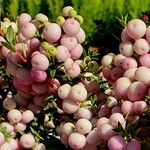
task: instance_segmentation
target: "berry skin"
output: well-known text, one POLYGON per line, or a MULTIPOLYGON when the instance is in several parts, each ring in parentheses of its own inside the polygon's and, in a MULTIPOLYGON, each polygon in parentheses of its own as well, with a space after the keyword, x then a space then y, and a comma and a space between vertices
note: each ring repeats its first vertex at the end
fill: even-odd
POLYGON ((34 118, 34 115, 32 111, 28 110, 27 110, 23 112, 22 117, 22 122, 27 123, 31 122, 34 118))

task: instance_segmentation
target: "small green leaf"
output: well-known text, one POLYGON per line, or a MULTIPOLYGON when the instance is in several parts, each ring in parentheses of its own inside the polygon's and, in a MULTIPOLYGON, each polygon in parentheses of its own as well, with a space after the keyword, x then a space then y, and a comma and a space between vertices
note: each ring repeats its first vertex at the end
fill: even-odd
POLYGON ((52 79, 53 78, 54 78, 56 73, 56 69, 53 69, 49 71, 49 73, 52 79))
POLYGON ((16 51, 14 46, 13 46, 7 42, 1 42, 2 45, 11 51, 15 52, 16 51))
POLYGON ((6 34, 6 38, 9 43, 12 44, 14 37, 14 31, 12 26, 10 25, 7 29, 6 34))

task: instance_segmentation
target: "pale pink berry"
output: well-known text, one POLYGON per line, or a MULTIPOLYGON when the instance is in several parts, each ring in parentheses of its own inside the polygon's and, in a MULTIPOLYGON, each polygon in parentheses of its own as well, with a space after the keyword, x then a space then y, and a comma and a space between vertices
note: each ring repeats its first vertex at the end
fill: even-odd
POLYGON ((80 75, 81 70, 79 64, 78 64, 74 62, 71 69, 65 70, 68 75, 73 78, 74 78, 80 75))
POLYGON ((97 128, 95 128, 89 132, 86 138, 88 144, 94 145, 98 145, 100 143, 101 139, 101 137, 99 136, 97 128))
POLYGON ((42 143, 40 143, 35 146, 35 150, 46 150, 46 146, 42 143))
POLYGON ((140 100, 144 98, 146 93, 147 93, 147 88, 143 83, 136 81, 137 82, 133 82, 129 87, 127 93, 127 95, 130 101, 135 101, 140 100))
POLYGON ((70 89, 71 91, 71 86, 69 84, 65 84, 61 86, 60 86, 58 90, 58 96, 62 99, 67 99, 69 97, 70 89))
POLYGON ((146 67, 150 68, 150 54, 147 54, 140 56, 139 60, 142 66, 146 66, 146 67))
POLYGON ((86 144, 86 139, 84 135, 80 134, 75 132, 76 133, 73 133, 69 136, 68 141, 69 146, 74 149, 82 149, 86 144))
POLYGON ((34 115, 32 111, 28 110, 27 110, 23 112, 22 117, 22 121, 23 123, 27 123, 31 122, 34 118, 34 115))
POLYGON ((124 101, 121 106, 121 111, 124 113, 122 114, 129 115, 133 113, 133 109, 132 108, 133 104, 129 101, 124 101))
POLYGON ((46 25, 44 29, 43 30, 43 37, 48 41, 46 42, 52 43, 57 42, 61 36, 61 29, 59 25, 55 23, 51 23, 47 25, 46 25))
POLYGON ((123 137, 119 135, 111 137, 108 141, 108 146, 110 150, 125 150, 126 148, 126 143, 123 137))
POLYGON ((20 141, 21 146, 26 149, 31 148, 35 145, 35 140, 33 136, 34 135, 29 134, 25 134, 21 136, 20 141))
POLYGON ((61 45, 66 47, 69 51, 74 50, 72 49, 76 48, 77 44, 77 40, 76 37, 70 36, 69 36, 65 34, 66 35, 63 35, 60 41, 61 45))
POLYGON ((126 57, 128 57, 132 56, 133 52, 133 46, 132 42, 128 41, 126 42, 122 42, 119 46, 119 50, 122 55, 126 57))
POLYGON ((35 54, 37 55, 33 55, 31 61, 32 67, 38 70, 44 71, 44 70, 48 69, 49 65, 49 61, 47 57, 45 55, 41 54, 35 54))
POLYGON ((31 71, 31 75, 34 80, 38 82, 42 82, 46 80, 47 76, 46 72, 44 71, 37 70, 34 68, 32 68, 31 71))
POLYGON ((121 67, 122 65, 122 63, 126 57, 121 54, 119 54, 114 57, 114 61, 113 62, 116 67, 121 67))
POLYGON ((73 101, 77 102, 81 102, 86 100, 87 96, 87 90, 85 89, 86 88, 81 85, 77 84, 73 86, 72 87, 70 91, 70 97, 73 101))
POLYGON ((126 29, 124 29, 121 33, 121 39, 123 42, 132 41, 133 39, 128 36, 126 29))
POLYGON ((68 58, 72 57, 71 56, 68 50, 65 46, 60 45, 60 46, 57 47, 57 52, 56 57, 59 63, 60 62, 65 62, 68 58))
POLYGON ((136 113, 138 115, 142 114, 144 110, 147 106, 146 102, 144 101, 136 101, 135 103, 134 101, 132 108, 134 113, 136 113))
POLYGON ((71 58, 74 60, 76 60, 80 58, 83 52, 83 47, 79 44, 77 44, 77 46, 75 48, 71 50, 70 55, 71 53, 71 58))
POLYGON ((134 19, 132 20, 128 23, 126 30, 128 35, 128 36, 134 39, 138 39, 144 36, 144 35, 146 31, 146 25, 142 20, 138 19, 134 19))
POLYGON ((135 67, 131 67, 133 68, 130 68, 125 71, 123 76, 128 78, 132 81, 136 80, 135 79, 134 75, 136 70, 138 69, 135 67))
POLYGON ((76 114, 74 114, 77 119, 85 118, 86 119, 90 120, 92 117, 92 112, 86 108, 82 107, 83 108, 79 108, 75 113, 76 114))
POLYGON ((108 140, 109 139, 114 135, 115 135, 115 131, 113 131, 113 126, 109 124, 105 123, 107 124, 103 124, 100 128, 99 134, 104 140, 108 140))
POLYGON ((30 42, 30 48, 34 51, 35 51, 39 50, 40 44, 40 40, 37 38, 32 38, 30 42))
POLYGON ((30 22, 31 20, 31 16, 30 15, 26 13, 23 13, 19 16, 18 21, 20 27, 21 27, 25 24, 30 22))
POLYGON ((26 124, 22 123, 23 122, 18 122, 18 123, 14 125, 15 131, 18 132, 25 131, 26 127, 27 127, 26 124))
POLYGON ((78 132, 82 134, 86 134, 90 132, 92 128, 92 123, 88 120, 84 118, 80 119, 77 121, 75 126, 78 132))
POLYGON ((67 70, 71 69, 74 63, 74 62, 71 58, 67 58, 64 63, 64 67, 66 71, 67 70))
POLYGON ((135 59, 131 57, 127 57, 127 59, 126 57, 122 63, 122 66, 124 70, 126 70, 130 68, 137 67, 137 63, 135 59))
POLYGON ((142 55, 147 54, 149 52, 150 48, 149 43, 147 42, 148 41, 142 38, 137 40, 136 40, 134 44, 134 50, 137 54, 142 55))
POLYGON ((110 66, 113 62, 113 60, 114 56, 112 55, 106 54, 108 55, 103 56, 102 60, 101 61, 102 66, 106 67, 110 66))
POLYGON ((76 112, 78 108, 77 102, 76 104, 74 101, 73 101, 69 99, 65 100, 63 100, 62 107, 65 112, 71 114, 76 112))
POLYGON ((114 90, 113 88, 115 95, 116 95, 120 97, 126 98, 127 96, 127 92, 128 88, 131 83, 131 82, 127 77, 124 77, 120 78, 116 81, 115 86, 114 90))
POLYGON ((70 134, 74 132, 75 127, 73 123, 68 122, 64 124, 62 128, 62 133, 69 137, 70 134))
POLYGON ((86 36, 84 31, 81 27, 79 31, 76 35, 77 40, 80 44, 84 42, 86 37, 86 36))
POLYGON ((19 147, 19 143, 18 140, 16 140, 12 138, 11 137, 8 141, 8 142, 10 145, 12 150, 17 150, 21 147, 19 147))
POLYGON ((22 26, 24 27, 21 27, 21 32, 24 37, 28 39, 28 38, 32 38, 34 36, 36 32, 36 26, 33 24, 31 23, 27 23, 22 26))
POLYGON ((118 123, 120 123, 123 128, 125 128, 126 122, 122 114, 118 113, 114 113, 110 116, 109 121, 110 119, 110 123, 114 128, 117 127, 118 127, 118 123))
POLYGON ((22 115, 20 111, 16 109, 13 109, 9 111, 7 115, 9 121, 13 124, 20 122, 22 118, 22 115))
POLYGON ((63 28, 64 32, 70 36, 74 36, 78 34, 80 30, 80 25, 78 21, 72 18, 70 18, 66 20, 65 21, 63 25, 63 28))

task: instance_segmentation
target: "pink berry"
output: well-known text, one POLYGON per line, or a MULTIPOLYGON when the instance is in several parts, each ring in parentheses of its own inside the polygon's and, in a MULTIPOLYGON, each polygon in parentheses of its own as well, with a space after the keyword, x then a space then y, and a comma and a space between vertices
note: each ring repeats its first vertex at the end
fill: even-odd
POLYGON ((90 121, 84 118, 80 119, 77 121, 75 126, 78 132, 82 134, 86 134, 90 132, 92 128, 92 125, 90 121))
POLYGON ((139 60, 142 65, 142 66, 146 66, 146 67, 150 68, 150 54, 146 54, 141 56, 140 56, 139 60))
POLYGON ((22 115, 20 111, 16 109, 13 109, 9 111, 7 115, 9 121, 13 124, 20 122, 22 118, 22 115))
POLYGON ((63 35, 60 41, 61 45, 66 47, 69 51, 74 50, 72 49, 76 48, 77 44, 77 40, 76 37, 70 36, 69 36, 65 34, 66 35, 63 35))
POLYGON ((124 77, 120 78, 116 81, 114 91, 115 95, 117 95, 117 96, 125 98, 127 96, 127 92, 128 88, 131 83, 131 82, 127 77, 124 77))
POLYGON ((135 103, 134 101, 132 108, 134 113, 138 114, 138 115, 142 114, 144 110, 147 106, 146 102, 144 101, 136 101, 135 103))
POLYGON ((130 101, 135 101, 143 99, 145 95, 147 92, 147 88, 143 83, 136 81, 137 82, 133 82, 129 87, 127 93, 127 95, 130 101))
POLYGON ((109 124, 109 119, 105 117, 100 117, 102 118, 99 118, 96 124, 97 128, 100 129, 102 125, 107 124, 109 124))
POLYGON ((83 108, 79 108, 75 113, 76 114, 74 114, 77 119, 85 118, 86 119, 90 120, 92 117, 92 112, 86 108, 82 107, 83 108))
POLYGON ((126 146, 126 150, 141 150, 141 147, 140 142, 135 139, 132 139, 126 146))
POLYGON ((86 138, 88 144, 94 145, 98 145, 100 143, 101 137, 99 136, 97 128, 95 128, 89 132, 86 138))
POLYGON ((22 117, 22 121, 23 123, 27 123, 31 122, 34 118, 34 115, 32 111, 28 110, 27 110, 23 112, 22 117))
POLYGON ((80 75, 80 71, 81 72, 79 64, 78 64, 74 62, 71 69, 65 70, 68 75, 73 78, 74 78, 80 75))
POLYGON ((125 142, 124 138, 118 135, 116 136, 111 137, 108 141, 108 146, 110 150, 125 150, 126 146, 126 142, 125 142))
POLYGON ((135 59, 131 57, 127 57, 127 59, 126 57, 122 63, 122 66, 124 70, 126 70, 130 68, 137 67, 137 63, 135 59))
POLYGON ((110 116, 109 121, 110 119, 110 123, 114 128, 117 127, 118 127, 118 123, 120 123, 123 128, 125 128, 126 122, 122 114, 118 113, 114 113, 110 116))
POLYGON ((126 29, 124 29, 121 33, 121 39, 124 43, 125 42, 133 40, 128 36, 126 29))
POLYGON ((136 70, 138 69, 135 67, 131 67, 133 68, 130 68, 125 71, 123 76, 128 78, 132 81, 136 80, 135 79, 134 75, 136 70))
POLYGON ((33 91, 37 94, 42 94, 47 92, 48 90, 48 85, 46 83, 42 82, 43 83, 33 83, 32 86, 33 91))
POLYGON ((102 66, 107 67, 111 65, 113 61, 114 56, 112 55, 106 54, 108 55, 103 56, 102 60, 101 61, 102 66))
POLYGON ((149 43, 147 42, 148 41, 142 38, 137 40, 136 40, 134 44, 134 50, 137 54, 142 55, 147 54, 149 52, 150 48, 149 43))
POLYGON ((29 134, 26 134, 22 135, 20 139, 20 143, 22 146, 22 147, 27 149, 28 148, 32 148, 35 144, 35 140, 33 136, 34 135, 29 134))
POLYGON ((70 97, 73 101, 77 102, 81 102, 86 100, 87 96, 87 90, 81 85, 77 84, 73 86, 72 87, 70 91, 70 97))
POLYGON ((78 21, 72 18, 67 19, 64 23, 63 26, 63 28, 64 32, 70 36, 74 36, 78 34, 80 30, 80 25, 78 21))
POLYGON ((73 124, 69 122, 68 122, 64 124, 62 128, 62 133, 66 135, 68 138, 70 134, 74 132, 74 128, 75 128, 74 124, 73 124))
POLYGON ((67 6, 63 8, 62 11, 62 15, 65 17, 69 16, 69 11, 74 8, 70 6, 67 6))
POLYGON ((40 44, 40 40, 37 38, 32 38, 30 42, 30 48, 34 51, 35 51, 39 50, 40 44))
POLYGON ((10 145, 12 150, 17 150, 21 147, 19 147, 19 142, 16 140, 12 138, 11 137, 8 141, 10 145))
POLYGON ((80 134, 75 132, 76 133, 73 133, 69 136, 68 141, 69 146, 74 149, 82 149, 86 144, 86 139, 84 135, 80 134))
POLYGON ((18 122, 18 123, 14 125, 15 131, 18 132, 25 131, 26 127, 27 127, 26 124, 22 123, 23 122, 18 122))
POLYGON ((132 114, 133 113, 133 109, 132 108, 133 104, 129 101, 124 101, 121 106, 121 111, 122 109, 123 114, 128 115, 132 114))
POLYGON ((126 30, 128 35, 128 36, 134 39, 138 39, 144 36, 144 35, 146 31, 146 25, 142 20, 138 19, 134 19, 132 20, 128 23, 126 30))
POLYGON ((23 13, 19 16, 18 21, 20 27, 21 27, 25 24, 30 22, 31 20, 31 16, 30 15, 26 13, 23 13))
POLYGON ((35 35, 36 31, 36 26, 34 24, 30 23, 26 23, 26 25, 25 23, 21 29, 22 34, 25 38, 29 39, 27 38, 31 38, 35 35))
POLYGON ((52 43, 57 42, 61 36, 61 29, 59 25, 55 23, 51 23, 46 26, 45 27, 43 31, 43 37, 48 41, 46 42, 52 43))
POLYGON ((119 54, 114 57, 114 61, 113 61, 115 66, 117 67, 121 67, 122 65, 122 63, 126 57, 121 54, 119 54))
POLYGON ((71 56, 68 50, 65 46, 60 45, 60 46, 57 47, 57 52, 56 57, 58 61, 59 62, 63 62, 67 60, 67 59, 71 57, 71 56))
POLYGON ((114 113, 122 113, 120 106, 116 106, 112 108, 111 112, 114 113))
POLYGON ((104 117, 106 117, 110 115, 110 111, 108 107, 105 106, 107 105, 102 105, 100 108, 99 113, 98 111, 98 116, 99 118, 104 117))
POLYGON ((87 143, 86 146, 81 150, 97 150, 97 147, 95 145, 91 145, 87 143))
POLYGON ((37 69, 38 70, 44 71, 44 70, 48 69, 49 65, 49 61, 47 57, 45 55, 41 54, 37 54, 33 56, 32 55, 31 63, 33 68, 37 69))
POLYGON ((35 146, 35 150, 46 150, 46 146, 42 143, 40 143, 35 146))
POLYGON ((42 82, 46 80, 47 76, 46 72, 44 71, 37 70, 34 68, 32 68, 31 71, 31 75, 34 80, 38 82, 42 82))
POLYGON ((67 70, 71 69, 74 63, 74 62, 71 58, 67 58, 64 63, 64 67, 66 71, 67 70))
POLYGON ((76 112, 78 108, 77 102, 76 104, 74 101, 73 101, 69 99, 65 100, 63 100, 62 107, 65 112, 71 114, 76 112))
POLYGON ((74 60, 76 60, 80 58, 83 52, 83 47, 79 44, 77 44, 77 46, 75 48, 71 50, 70 55, 71 53, 71 58, 74 60))
POLYGON ((126 42, 122 42, 119 46, 119 50, 122 55, 126 57, 128 57, 132 56, 133 52, 133 46, 132 42, 128 41, 126 42))
POLYGON ((150 85, 150 80, 149 76, 150 72, 150 69, 144 66, 139 67, 135 72, 135 76, 134 74, 136 80, 140 82, 141 82, 146 85, 150 85))
POLYGON ((80 44, 84 42, 86 37, 86 36, 84 31, 81 27, 79 31, 76 35, 77 40, 80 44))
POLYGON ((70 89, 71 91, 71 86, 69 84, 65 84, 61 86, 60 86, 58 90, 58 96, 62 99, 67 99, 69 97, 70 89))
POLYGON ((100 128, 100 130, 99 134, 104 140, 108 140, 109 139, 114 135, 115 135, 115 131, 113 131, 113 126, 110 126, 112 125, 105 123, 107 124, 103 124, 100 128))

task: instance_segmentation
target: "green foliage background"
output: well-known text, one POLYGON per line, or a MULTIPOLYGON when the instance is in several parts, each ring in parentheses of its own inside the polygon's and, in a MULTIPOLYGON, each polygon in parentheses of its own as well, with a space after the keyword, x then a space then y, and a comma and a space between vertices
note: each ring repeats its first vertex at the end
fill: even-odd
POLYGON ((150 0, 0 0, 1 6, 1 18, 8 17, 12 19, 12 20, 16 18, 16 16, 23 12, 27 12, 33 17, 39 12, 46 14, 50 19, 51 21, 55 20, 57 16, 61 15, 61 11, 64 6, 70 5, 74 7, 80 15, 84 17, 84 22, 83 27, 86 32, 88 42, 93 40, 94 41, 99 41, 102 39, 107 38, 108 34, 113 32, 114 33, 113 29, 112 22, 114 22, 116 16, 120 18, 122 14, 123 16, 128 15, 128 18, 137 18, 142 15, 140 14, 143 12, 149 12, 150 10, 150 0), (98 22, 96 25, 95 20, 101 20, 102 24, 98 22), (96 38, 92 37, 96 36, 96 38))

